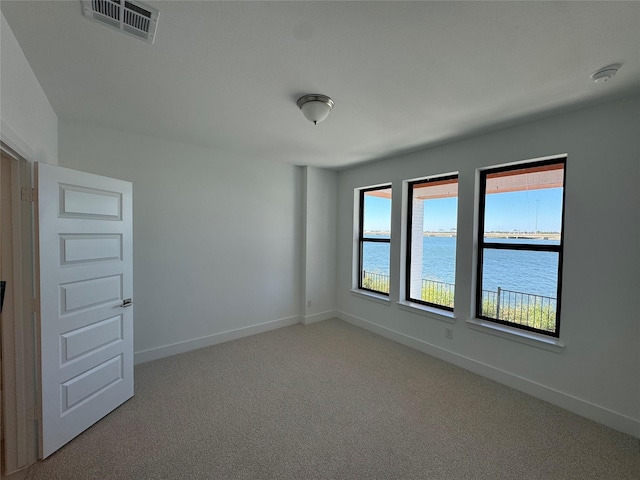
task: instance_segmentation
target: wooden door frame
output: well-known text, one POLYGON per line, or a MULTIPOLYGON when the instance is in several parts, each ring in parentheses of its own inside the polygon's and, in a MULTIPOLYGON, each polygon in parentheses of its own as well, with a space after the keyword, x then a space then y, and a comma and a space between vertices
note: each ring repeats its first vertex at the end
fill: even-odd
POLYGON ((10 259, 12 274, 7 280, 12 282, 11 290, 7 290, 5 297, 5 308, 0 323, 2 335, 2 356, 1 371, 3 388, 0 403, 4 417, 2 427, 4 434, 4 443, 1 455, 0 470, 4 475, 19 472, 37 461, 38 457, 37 442, 38 420, 36 325, 35 310, 34 244, 33 229, 34 209, 31 196, 33 164, 5 142, 3 137, 0 141, 0 150, 10 163, 10 223, 11 233, 2 237, 10 239, 10 245, 4 245, 0 251, 4 262, 10 259))

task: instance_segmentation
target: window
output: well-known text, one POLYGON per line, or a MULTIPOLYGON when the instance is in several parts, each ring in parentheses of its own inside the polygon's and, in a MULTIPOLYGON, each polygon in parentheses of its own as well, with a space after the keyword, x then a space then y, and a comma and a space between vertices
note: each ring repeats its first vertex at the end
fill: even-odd
POLYGON ((555 337, 559 337, 563 234, 564 190, 566 157, 537 162, 489 169, 480 172, 480 196, 476 306, 476 314, 479 318, 555 337))
POLYGON ((390 265, 391 213, 391 186, 376 187, 360 190, 359 215, 359 271, 358 288, 386 295, 389 295, 390 265))
POLYGON ((406 297, 408 301, 420 303, 442 309, 453 311, 454 305, 456 255, 458 175, 447 176, 420 180, 409 183, 408 198, 408 217, 406 285, 406 297))

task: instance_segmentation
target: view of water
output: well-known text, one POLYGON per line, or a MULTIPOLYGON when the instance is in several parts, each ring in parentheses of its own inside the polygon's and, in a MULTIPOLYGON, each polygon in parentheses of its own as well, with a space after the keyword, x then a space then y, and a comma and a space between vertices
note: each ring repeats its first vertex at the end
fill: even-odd
MULTIPOLYGON (((498 287, 503 289, 546 296, 555 297, 557 280, 558 254, 553 252, 540 252, 497 250, 486 250, 483 268, 483 289, 496 291, 498 287)), ((423 240, 423 258, 429 262, 423 262, 423 278, 448 283, 455 283, 455 259, 456 237, 433 237, 425 236, 423 240)), ((364 271, 389 275, 389 243, 365 243, 364 258, 364 271)), ((543 244, 551 242, 542 240, 526 240, 526 242, 543 244)), ((490 241, 500 242, 499 238, 490 241)))

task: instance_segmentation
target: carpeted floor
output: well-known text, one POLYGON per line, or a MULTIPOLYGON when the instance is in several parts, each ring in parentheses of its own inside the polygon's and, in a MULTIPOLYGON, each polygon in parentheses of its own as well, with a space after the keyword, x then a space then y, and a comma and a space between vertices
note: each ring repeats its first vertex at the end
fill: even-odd
POLYGON ((136 366, 136 396, 46 460, 30 468, 29 480, 134 479, 454 479, 640 479, 640 441, 409 348, 335 319, 308 326, 297 325, 136 366))

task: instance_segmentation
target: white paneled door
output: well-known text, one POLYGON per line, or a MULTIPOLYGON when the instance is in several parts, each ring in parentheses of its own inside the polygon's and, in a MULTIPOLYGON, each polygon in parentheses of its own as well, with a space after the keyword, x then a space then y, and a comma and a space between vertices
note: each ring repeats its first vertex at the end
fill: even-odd
POLYGON ((39 303, 41 370, 41 410, 40 455, 45 458, 133 396, 132 183, 42 163, 36 167, 38 201, 39 303))

